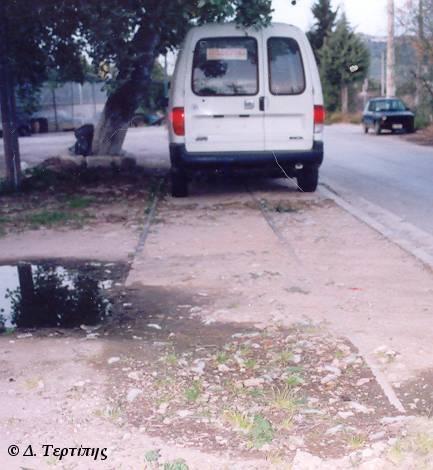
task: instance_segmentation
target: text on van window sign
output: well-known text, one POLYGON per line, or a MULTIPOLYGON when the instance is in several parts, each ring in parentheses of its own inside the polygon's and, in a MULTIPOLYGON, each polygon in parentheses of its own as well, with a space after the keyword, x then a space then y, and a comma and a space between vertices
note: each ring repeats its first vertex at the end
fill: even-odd
POLYGON ((237 60, 246 61, 248 58, 248 52, 246 48, 208 48, 206 51, 206 58, 208 61, 215 60, 237 60))

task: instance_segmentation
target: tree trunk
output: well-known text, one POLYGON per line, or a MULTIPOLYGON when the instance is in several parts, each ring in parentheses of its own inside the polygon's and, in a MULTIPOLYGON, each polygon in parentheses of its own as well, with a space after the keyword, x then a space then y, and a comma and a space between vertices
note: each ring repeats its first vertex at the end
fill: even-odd
POLYGON ((59 131, 58 117, 57 110, 57 104, 56 100, 55 87, 53 86, 52 90, 51 88, 52 94, 52 101, 54 113, 55 129, 56 132, 59 131))
POLYGON ((137 40, 142 46, 143 53, 139 63, 134 63, 132 75, 128 76, 126 70, 132 64, 120 64, 119 69, 119 74, 116 82, 120 83, 119 87, 108 97, 95 131, 95 137, 93 142, 92 151, 94 155, 119 155, 131 120, 139 104, 140 99, 148 92, 151 76, 152 69, 158 53, 158 47, 160 36, 156 31, 150 29, 148 30, 141 30, 137 35, 137 40))
POLYGON ((387 10, 388 18, 388 28, 387 51, 387 83, 386 96, 391 97, 395 96, 396 92, 395 81, 395 56, 394 33, 394 0, 388 0, 387 10))
POLYGON ((17 190, 20 184, 21 172, 20 158, 18 136, 18 130, 16 124, 15 96, 13 82, 10 70, 10 62, 8 56, 8 27, 5 8, 5 4, 0 1, 0 103, 3 133, 3 141, 5 157, 6 171, 6 179, 8 186, 17 190))
POLYGON ((343 115, 347 115, 348 113, 348 107, 349 97, 348 86, 347 84, 343 84, 341 90, 341 110, 343 115))
POLYGON ((424 40, 424 35, 423 0, 419 0, 418 9, 418 40, 417 67, 415 79, 416 81, 415 106, 418 107, 421 102, 421 97, 423 89, 423 86, 421 78, 423 70, 424 56, 423 50, 424 40))

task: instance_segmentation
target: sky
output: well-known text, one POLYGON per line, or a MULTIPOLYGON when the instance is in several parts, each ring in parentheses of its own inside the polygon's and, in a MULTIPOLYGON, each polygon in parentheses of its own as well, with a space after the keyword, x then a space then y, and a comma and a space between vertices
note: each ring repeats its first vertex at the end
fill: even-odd
MULTIPOLYGON (((386 10, 387 0, 332 0, 333 7, 340 7, 340 11, 345 11, 349 21, 352 26, 358 32, 364 33, 377 36, 382 36, 386 35, 386 10)), ((273 20, 287 23, 295 25, 299 27, 304 31, 308 30, 313 23, 313 17, 311 13, 311 7, 314 2, 313 0, 298 0, 295 6, 291 6, 291 0, 273 0, 274 15, 273 20)), ((395 6, 396 10, 404 5, 405 0, 395 0, 395 6)))

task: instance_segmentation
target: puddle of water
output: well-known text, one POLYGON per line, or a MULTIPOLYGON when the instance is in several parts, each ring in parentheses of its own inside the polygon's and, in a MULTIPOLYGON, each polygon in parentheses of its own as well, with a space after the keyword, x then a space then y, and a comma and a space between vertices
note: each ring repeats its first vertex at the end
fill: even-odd
POLYGON ((112 263, 99 263, 91 262, 83 263, 77 266, 66 266, 48 262, 40 263, 27 263, 21 262, 15 265, 0 266, 0 310, 1 320, 7 328, 14 327, 32 328, 55 327, 71 328, 83 325, 96 325, 108 315, 111 309, 111 303, 108 297, 109 292, 115 282, 119 280, 119 266, 112 263))

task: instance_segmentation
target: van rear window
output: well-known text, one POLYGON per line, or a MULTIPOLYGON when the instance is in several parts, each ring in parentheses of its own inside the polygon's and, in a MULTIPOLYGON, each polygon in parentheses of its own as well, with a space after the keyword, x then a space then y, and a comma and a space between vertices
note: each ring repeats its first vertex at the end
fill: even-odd
POLYGON ((192 83, 193 92, 201 96, 221 96, 254 95, 258 93, 258 63, 257 42, 255 38, 239 37, 220 37, 216 38, 209 38, 198 41, 194 53, 192 83))
POLYGON ((269 38, 267 43, 268 53, 269 77, 269 85, 271 93, 275 95, 291 95, 300 94, 304 91, 306 86, 305 81, 305 76, 301 53, 298 43, 293 38, 276 37, 269 38))

